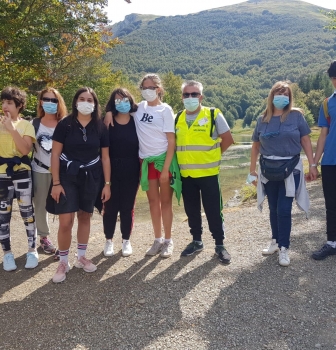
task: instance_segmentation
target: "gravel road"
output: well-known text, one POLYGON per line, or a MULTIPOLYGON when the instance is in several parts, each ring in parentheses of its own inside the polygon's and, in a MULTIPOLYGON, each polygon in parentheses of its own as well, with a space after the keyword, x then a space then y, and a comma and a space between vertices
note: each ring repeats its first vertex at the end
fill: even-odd
MULTIPOLYGON (((205 249, 197 255, 180 258, 180 253, 190 240, 187 223, 180 211, 173 222, 174 255, 168 259, 145 257, 145 252, 152 242, 152 232, 149 216, 136 223, 132 237, 133 255, 127 258, 121 256, 121 236, 118 229, 115 240, 116 256, 105 258, 102 252, 104 242, 101 217, 95 213, 93 217, 88 255, 99 267, 95 273, 89 274, 75 268, 71 269, 65 282, 58 285, 52 283, 51 278, 56 268, 53 258, 41 252, 39 266, 31 272, 24 269, 26 246, 25 232, 16 206, 14 210, 12 222, 12 245, 18 267, 17 271, 8 273, 0 267, 0 349, 198 349, 336 349, 336 302, 330 296, 336 295, 335 276, 336 257, 331 257, 324 261, 316 262, 309 257, 311 253, 325 241, 325 214, 321 183, 308 184, 311 200, 311 218, 307 221, 295 204, 290 255, 291 263, 288 268, 279 266, 276 255, 265 258, 260 254, 270 237, 267 204, 261 214, 254 203, 224 209, 227 236, 225 245, 232 256, 232 263, 228 266, 221 265, 214 255, 214 245, 206 224, 204 234, 205 249)), ((57 218, 52 224, 52 238, 56 240, 57 218)), ((73 240, 71 254, 75 253, 76 241, 73 240)))

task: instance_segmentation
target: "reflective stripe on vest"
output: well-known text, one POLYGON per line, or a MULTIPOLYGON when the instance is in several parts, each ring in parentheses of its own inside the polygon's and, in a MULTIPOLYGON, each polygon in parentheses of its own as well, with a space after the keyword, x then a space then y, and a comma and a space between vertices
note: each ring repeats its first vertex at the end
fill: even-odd
POLYGON ((176 151, 210 151, 214 149, 216 149, 220 147, 220 142, 217 142, 215 145, 211 146, 190 145, 182 146, 178 146, 176 147, 176 151))

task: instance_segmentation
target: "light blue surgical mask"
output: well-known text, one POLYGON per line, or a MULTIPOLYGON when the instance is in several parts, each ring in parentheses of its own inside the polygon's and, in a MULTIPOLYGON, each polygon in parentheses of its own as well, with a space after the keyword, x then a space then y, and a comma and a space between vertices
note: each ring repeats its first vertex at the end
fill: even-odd
POLYGON ((43 102, 43 103, 42 107, 45 112, 45 113, 50 114, 56 114, 57 112, 58 103, 48 102, 43 102))
POLYGON ((200 104, 199 98, 194 98, 190 97, 192 98, 187 98, 183 99, 183 103, 186 110, 192 112, 196 111, 200 104))
POLYGON ((282 109, 288 105, 289 103, 289 97, 284 95, 275 95, 273 99, 273 105, 278 109, 282 109))
POLYGON ((127 102, 121 101, 121 102, 115 105, 116 110, 121 113, 128 113, 130 111, 131 107, 130 103, 128 100, 127 102))

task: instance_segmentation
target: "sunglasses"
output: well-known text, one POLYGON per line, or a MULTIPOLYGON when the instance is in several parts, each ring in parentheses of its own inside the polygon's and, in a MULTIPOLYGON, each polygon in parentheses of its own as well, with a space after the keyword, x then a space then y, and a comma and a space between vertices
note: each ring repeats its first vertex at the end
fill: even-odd
POLYGON ((87 141, 86 128, 85 127, 81 128, 78 128, 82 131, 83 135, 83 139, 85 143, 87 141))
POLYGON ((42 101, 47 102, 58 103, 58 99, 56 98, 54 98, 42 97, 42 101))
POLYGON ((159 87, 154 86, 150 86, 148 87, 141 87, 142 90, 154 90, 159 87))
POLYGON ((193 98, 195 98, 201 95, 201 94, 197 92, 194 92, 190 93, 183 93, 183 98, 189 98, 191 96, 193 98))
POLYGON ((122 102, 129 102, 129 98, 127 97, 125 97, 121 99, 115 99, 115 105, 117 105, 121 103, 122 102))

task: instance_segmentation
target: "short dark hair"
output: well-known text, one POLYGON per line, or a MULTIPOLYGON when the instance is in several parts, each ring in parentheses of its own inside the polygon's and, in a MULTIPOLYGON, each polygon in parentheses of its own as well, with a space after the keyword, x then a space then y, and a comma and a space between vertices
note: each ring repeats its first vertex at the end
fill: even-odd
POLYGON ((131 106, 130 113, 135 112, 136 112, 138 107, 136 103, 135 104, 134 99, 130 92, 126 89, 124 88, 118 88, 114 90, 113 91, 106 106, 106 111, 111 111, 113 116, 116 116, 118 113, 115 106, 115 97, 117 94, 123 97, 123 98, 127 97, 129 100, 131 106))
POLYGON ((1 100, 13 100, 15 104, 16 107, 19 107, 21 105, 19 112, 21 112, 25 109, 26 105, 26 93, 18 88, 13 86, 9 86, 4 88, 1 92, 1 100))
POLYGON ((332 77, 336 77, 336 61, 333 61, 330 65, 330 66, 327 71, 328 74, 330 78, 332 77))

